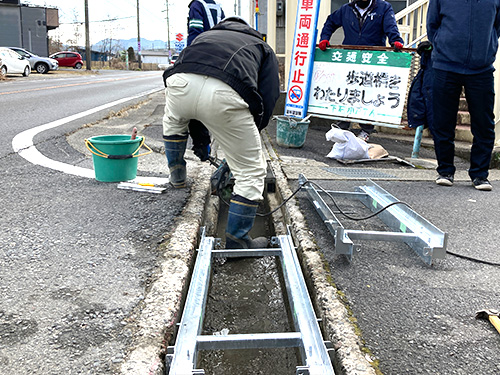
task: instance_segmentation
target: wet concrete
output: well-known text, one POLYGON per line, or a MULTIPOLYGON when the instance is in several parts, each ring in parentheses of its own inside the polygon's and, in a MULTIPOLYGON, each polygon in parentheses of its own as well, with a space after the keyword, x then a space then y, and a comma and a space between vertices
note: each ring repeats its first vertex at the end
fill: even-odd
MULTIPOLYGON (((218 334, 240 334, 288 332, 293 331, 290 326, 276 261, 274 257, 261 257, 224 260, 214 266, 212 281, 207 303, 203 335, 218 334)), ((286 349, 264 349, 242 350, 208 351, 201 352, 200 361, 200 368, 205 369, 206 374, 230 375, 235 374, 294 374, 297 361, 295 349, 286 349)))

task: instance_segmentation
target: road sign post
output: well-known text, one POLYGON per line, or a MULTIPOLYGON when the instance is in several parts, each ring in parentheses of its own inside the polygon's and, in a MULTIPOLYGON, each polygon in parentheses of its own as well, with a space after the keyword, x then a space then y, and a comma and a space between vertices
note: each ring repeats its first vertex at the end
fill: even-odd
POLYGON ((298 4, 291 64, 285 108, 285 116, 298 118, 302 118, 306 117, 309 92, 311 74, 314 61, 314 51, 316 44, 316 29, 320 4, 320 0, 299 0, 298 4))

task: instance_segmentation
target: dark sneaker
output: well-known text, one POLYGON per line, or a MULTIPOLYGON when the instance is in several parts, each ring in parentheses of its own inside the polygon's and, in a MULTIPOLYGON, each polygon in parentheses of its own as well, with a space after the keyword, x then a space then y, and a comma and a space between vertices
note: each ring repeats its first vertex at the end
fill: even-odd
POLYGON ((485 178, 475 178, 472 182, 472 183, 475 188, 475 189, 483 191, 490 191, 492 190, 492 186, 489 181, 485 178))
POLYGON ((439 175, 436 180, 436 184, 443 186, 451 186, 453 185, 454 177, 453 175, 439 175))

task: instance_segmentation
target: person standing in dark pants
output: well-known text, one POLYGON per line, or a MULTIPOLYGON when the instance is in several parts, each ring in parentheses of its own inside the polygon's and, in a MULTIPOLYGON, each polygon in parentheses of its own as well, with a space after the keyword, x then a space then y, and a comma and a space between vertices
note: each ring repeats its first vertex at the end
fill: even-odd
MULTIPOLYGON (((213 0, 194 0, 189 3, 188 30, 187 46, 190 46, 196 37, 202 33, 209 30, 226 17, 220 4, 218 4, 213 0)), ((208 160, 210 152, 210 135, 208 129, 198 120, 192 119, 189 124, 189 130, 193 143, 192 149, 202 162, 208 160)))
POLYGON ((493 64, 495 60, 500 34, 500 0, 430 0, 427 19, 427 32, 429 40, 433 44, 432 61, 434 72, 433 99, 434 124, 433 134, 436 156, 438 164, 436 184, 444 186, 452 186, 456 169, 454 165, 455 143, 455 131, 460 98, 463 87, 471 119, 471 129, 473 140, 471 149, 469 175, 475 188, 479 190, 488 191, 493 189, 488 179, 488 172, 495 140, 494 103, 495 98, 494 87, 493 64))

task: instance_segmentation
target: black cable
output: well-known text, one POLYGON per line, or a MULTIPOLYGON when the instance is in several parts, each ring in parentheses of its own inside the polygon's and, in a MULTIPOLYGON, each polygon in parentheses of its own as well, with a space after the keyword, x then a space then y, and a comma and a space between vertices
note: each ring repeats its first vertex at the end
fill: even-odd
POLYGON ((448 251, 446 251, 446 253, 456 257, 474 262, 478 263, 483 264, 494 266, 500 266, 500 263, 491 262, 475 258, 459 254, 448 251))
POLYGON ((263 214, 257 214, 257 216, 259 216, 263 217, 271 215, 286 204, 290 199, 296 195, 305 184, 309 183, 309 181, 307 181, 299 185, 299 187, 286 199, 277 207, 273 210, 267 213, 263 214))
POLYGON ((394 202, 384 207, 378 211, 371 214, 365 217, 360 217, 356 218, 349 215, 342 211, 342 210, 338 205, 332 195, 325 190, 319 185, 311 181, 306 181, 306 183, 309 183, 316 186, 317 187, 326 194, 330 198, 337 209, 343 216, 350 220, 357 221, 361 221, 369 219, 378 215, 385 210, 397 204, 401 204, 406 206, 412 209, 410 205, 405 202, 399 201, 394 202))
MULTIPOLYGON (((281 208, 282 207, 294 196, 299 192, 303 185, 307 184, 310 181, 308 181, 303 184, 302 184, 284 201, 277 207, 273 210, 269 212, 265 213, 256 213, 256 216, 263 217, 265 217, 271 215, 281 208)), ((218 192, 218 196, 220 200, 228 206, 230 204, 226 201, 224 199, 221 195, 221 193, 219 189, 218 192)))
MULTIPOLYGON (((339 212, 349 220, 357 221, 361 221, 369 219, 378 215, 385 210, 396 204, 402 204, 408 206, 411 210, 411 208, 407 203, 399 201, 398 202, 394 202, 384 207, 378 211, 373 213, 368 216, 364 217, 353 217, 343 212, 331 194, 330 194, 319 185, 311 181, 305 181, 304 183, 300 184, 298 188, 287 198, 278 206, 273 210, 267 213, 257 213, 256 216, 265 217, 273 214, 287 203, 293 197, 301 190, 301 188, 307 184, 311 184, 316 186, 326 194, 328 195, 339 212)), ((221 200, 228 206, 230 204, 221 197, 220 191, 218 191, 218 195, 221 200)))

